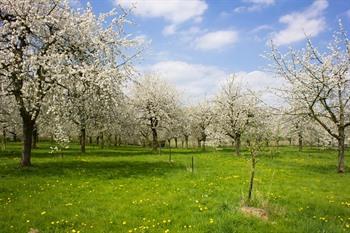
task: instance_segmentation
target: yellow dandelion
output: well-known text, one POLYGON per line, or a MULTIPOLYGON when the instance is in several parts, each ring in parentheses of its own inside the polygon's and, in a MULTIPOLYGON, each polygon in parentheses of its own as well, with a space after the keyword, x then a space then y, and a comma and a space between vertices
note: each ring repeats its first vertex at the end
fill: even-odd
POLYGON ((41 216, 42 215, 46 214, 46 211, 42 211, 44 212, 41 212, 41 216))
POLYGON ((123 221, 122 224, 124 225, 128 222, 125 221, 123 221))

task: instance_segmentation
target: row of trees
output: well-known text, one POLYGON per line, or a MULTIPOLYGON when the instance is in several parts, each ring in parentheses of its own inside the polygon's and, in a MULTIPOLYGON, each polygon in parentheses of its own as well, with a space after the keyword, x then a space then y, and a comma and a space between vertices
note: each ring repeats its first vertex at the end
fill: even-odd
POLYGON ((48 1, 44 0, 32 1, 28 0, 10 1, 0 1, 0 121, 2 128, 4 143, 10 133, 14 137, 21 134, 23 140, 23 150, 21 162, 23 166, 31 166, 31 148, 36 146, 38 135, 42 138, 51 138, 63 147, 74 138, 78 138, 81 146, 81 152, 84 153, 86 144, 94 140, 103 146, 106 140, 115 144, 126 143, 149 145, 155 150, 162 144, 173 140, 176 146, 179 139, 187 148, 193 140, 204 149, 207 143, 218 145, 232 144, 239 156, 242 142, 248 145, 258 140, 266 145, 273 143, 278 145, 282 139, 291 143, 296 140, 300 150, 305 142, 315 145, 331 145, 334 138, 338 144, 338 172, 345 172, 344 156, 347 129, 350 125, 350 77, 349 73, 350 47, 347 35, 341 25, 330 46, 321 53, 308 41, 306 49, 298 51, 290 50, 285 55, 272 45, 271 53, 266 55, 272 62, 272 71, 280 77, 286 79, 286 88, 276 90, 285 101, 281 108, 275 109, 262 103, 259 94, 248 89, 233 75, 224 83, 214 98, 200 102, 193 106, 188 106, 180 101, 178 91, 156 74, 146 74, 127 85, 126 81, 135 76, 131 62, 141 51, 139 42, 126 35, 123 28, 127 22, 127 12, 123 10, 110 12, 96 17, 89 6, 84 10, 73 10, 66 1, 54 0, 48 1))

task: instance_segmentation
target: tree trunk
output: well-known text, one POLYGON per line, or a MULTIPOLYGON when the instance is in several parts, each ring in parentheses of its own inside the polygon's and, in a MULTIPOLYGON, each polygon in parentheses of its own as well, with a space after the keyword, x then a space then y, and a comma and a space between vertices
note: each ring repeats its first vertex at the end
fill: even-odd
POLYGON ((118 146, 121 146, 122 142, 121 136, 119 136, 118 139, 118 146))
POLYGON ((298 145, 299 151, 302 151, 303 149, 303 137, 302 132, 298 132, 298 145))
POLYGON ((81 128, 80 133, 80 143, 81 153, 85 153, 86 151, 86 130, 83 126, 83 128, 81 128))
POLYGON ((89 136, 89 143, 91 146, 92 142, 92 138, 93 137, 89 136))
POLYGON ((238 133, 236 133, 235 136, 235 147, 236 155, 238 156, 240 155, 241 139, 241 135, 238 133))
POLYGON ((38 136, 38 129, 36 123, 33 128, 33 133, 32 138, 33 136, 32 141, 32 148, 35 149, 37 148, 38 136))
POLYGON ((197 142, 198 148, 201 148, 201 140, 199 139, 197 139, 197 142))
POLYGON ((250 140, 248 139, 247 138, 246 142, 249 147, 251 144, 250 140))
POLYGON ((100 137, 101 136, 97 136, 96 139, 96 144, 99 145, 100 137))
POLYGON ((188 136, 185 136, 185 141, 186 149, 188 149, 188 136))
POLYGON ((338 145, 338 173, 344 173, 345 171, 345 132, 344 128, 339 128, 341 129, 338 129, 339 134, 338 145))
POLYGON ((114 146, 116 147, 118 144, 118 138, 117 134, 115 134, 114 139, 114 146))
POLYGON ((32 143, 33 133, 34 123, 31 119, 31 116, 22 116, 23 130, 23 147, 22 154, 21 165, 25 167, 30 166, 31 166, 31 155, 32 143))
POLYGON ((156 128, 152 128, 152 139, 153 137, 152 144, 152 149, 155 151, 157 151, 158 145, 158 137, 156 128))
POLYGON ((2 131, 3 135, 3 149, 6 149, 6 144, 7 142, 6 139, 7 141, 6 136, 7 138, 6 133, 6 129, 7 128, 3 127, 3 133, 2 131))
POLYGON ((13 142, 17 142, 17 135, 15 131, 15 129, 12 134, 13 134, 13 142))
POLYGON ((102 132, 100 137, 101 139, 101 144, 100 145, 101 149, 104 149, 104 136, 102 132))
POLYGON ((171 149, 171 139, 168 139, 169 151, 169 161, 170 163, 172 159, 171 158, 172 154, 171 149))
POLYGON ((175 148, 178 148, 178 142, 177 137, 174 138, 175 144, 175 148))

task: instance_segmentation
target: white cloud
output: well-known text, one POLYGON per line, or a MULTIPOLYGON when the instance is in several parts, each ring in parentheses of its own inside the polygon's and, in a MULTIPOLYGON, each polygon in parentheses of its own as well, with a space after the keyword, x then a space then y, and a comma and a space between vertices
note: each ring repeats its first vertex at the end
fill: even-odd
POLYGON ((168 61, 162 61, 155 64, 142 69, 143 71, 147 71, 159 73, 165 80, 174 85, 183 93, 183 101, 188 103, 190 99, 195 101, 205 97, 209 97, 213 96, 218 89, 220 83, 227 78, 229 74, 223 70, 217 67, 200 64, 195 64, 177 60, 170 60, 168 61))
POLYGON ((164 35, 172 34, 176 28, 171 25, 178 25, 184 22, 191 20, 195 22, 201 22, 202 16, 208 7, 205 1, 199 0, 173 0, 169 1, 147 0, 114 0, 116 4, 118 4, 125 8, 129 8, 134 6, 133 12, 137 15, 147 18, 163 18, 171 24, 164 29, 164 35))
POLYGON ((277 46, 282 45, 288 44, 299 41, 305 39, 305 35, 309 37, 313 37, 316 36, 325 29, 326 23, 323 13, 328 6, 327 0, 315 0, 313 4, 303 11, 299 12, 296 12, 282 16, 279 20, 280 23, 288 24, 286 28, 278 32, 274 35, 272 39, 277 46))
POLYGON ((68 1, 71 7, 76 8, 81 8, 82 6, 82 4, 80 0, 70 0, 68 1))
POLYGON ((241 6, 234 9, 234 12, 238 13, 247 12, 254 12, 262 10, 264 8, 272 5, 275 4, 275 0, 245 0, 243 1, 249 5, 247 6, 241 6))
POLYGON ((236 31, 230 30, 222 30, 220 31, 210 32, 203 35, 197 38, 194 42, 194 46, 196 49, 203 50, 211 50, 220 49, 231 45, 238 41, 238 34, 236 31))
POLYGON ((176 33, 177 25, 175 24, 171 24, 169 25, 168 25, 163 29, 162 34, 166 36, 172 35, 176 33))
POLYGON ((201 28, 197 26, 193 26, 184 30, 180 30, 178 33, 179 37, 181 41, 187 44, 191 44, 199 35, 204 34, 207 32, 207 29, 201 29, 201 28))
MULTIPOLYGON (((171 60, 167 61, 162 61, 150 66, 141 69, 146 72, 155 72, 160 74, 165 80, 174 85, 183 93, 182 97, 184 102, 189 103, 192 101, 196 102, 206 97, 209 98, 213 97, 218 91, 221 84, 225 82, 229 77, 230 73, 218 67, 199 64, 195 64, 177 60, 171 60)), ((267 73, 260 71, 254 71, 250 72, 239 72, 236 74, 239 82, 245 87, 257 92, 265 93, 262 96, 263 100, 269 103, 273 103, 276 102, 276 96, 271 95, 271 88, 275 88, 280 87, 283 83, 283 79, 278 79, 267 73)))
POLYGON ((268 31, 273 29, 273 27, 269 25, 264 24, 264 25, 257 26, 257 27, 252 30, 251 29, 251 33, 259 33, 263 31, 268 31))
POLYGON ((133 38, 136 41, 141 45, 148 44, 152 43, 152 39, 150 39, 147 35, 143 34, 139 35, 138 35, 133 38))
POLYGON ((258 94, 258 95, 263 102, 267 104, 276 106, 281 105, 283 101, 279 97, 274 94, 276 89, 281 88, 285 83, 284 79, 276 77, 272 74, 257 70, 250 72, 240 72, 236 73, 238 82, 240 82, 243 87, 253 91, 258 94))
POLYGON ((350 18, 350 9, 346 11, 346 15, 350 18))

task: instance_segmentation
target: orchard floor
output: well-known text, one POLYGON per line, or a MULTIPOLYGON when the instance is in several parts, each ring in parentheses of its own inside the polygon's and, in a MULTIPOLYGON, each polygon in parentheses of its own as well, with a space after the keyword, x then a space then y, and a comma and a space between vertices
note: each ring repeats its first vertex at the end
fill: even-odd
MULTIPOLYGON (((121 232, 194 232, 221 233, 242 232, 246 233, 255 232, 350 232, 350 173, 336 174, 336 151, 307 148, 302 153, 291 147, 269 148, 259 155, 254 191, 255 205, 268 211, 269 220, 265 221, 243 215, 239 210, 242 200, 246 197, 250 172, 249 155, 244 151, 241 157, 233 156, 231 149, 201 152, 195 150, 173 149, 171 164, 168 158, 168 151, 164 150, 162 155, 151 153, 148 149, 136 147, 121 147, 102 149, 95 147, 87 147, 87 154, 81 155, 77 144, 64 152, 64 157, 49 154, 49 144, 39 144, 40 149, 33 150, 33 167, 24 169, 19 167, 20 144, 10 144, 5 151, 0 151, 0 232, 27 233, 32 228, 44 232, 121 232), (196 169, 191 173, 191 158, 193 154, 196 169)), ((350 172, 349 165, 346 172, 350 172)))

